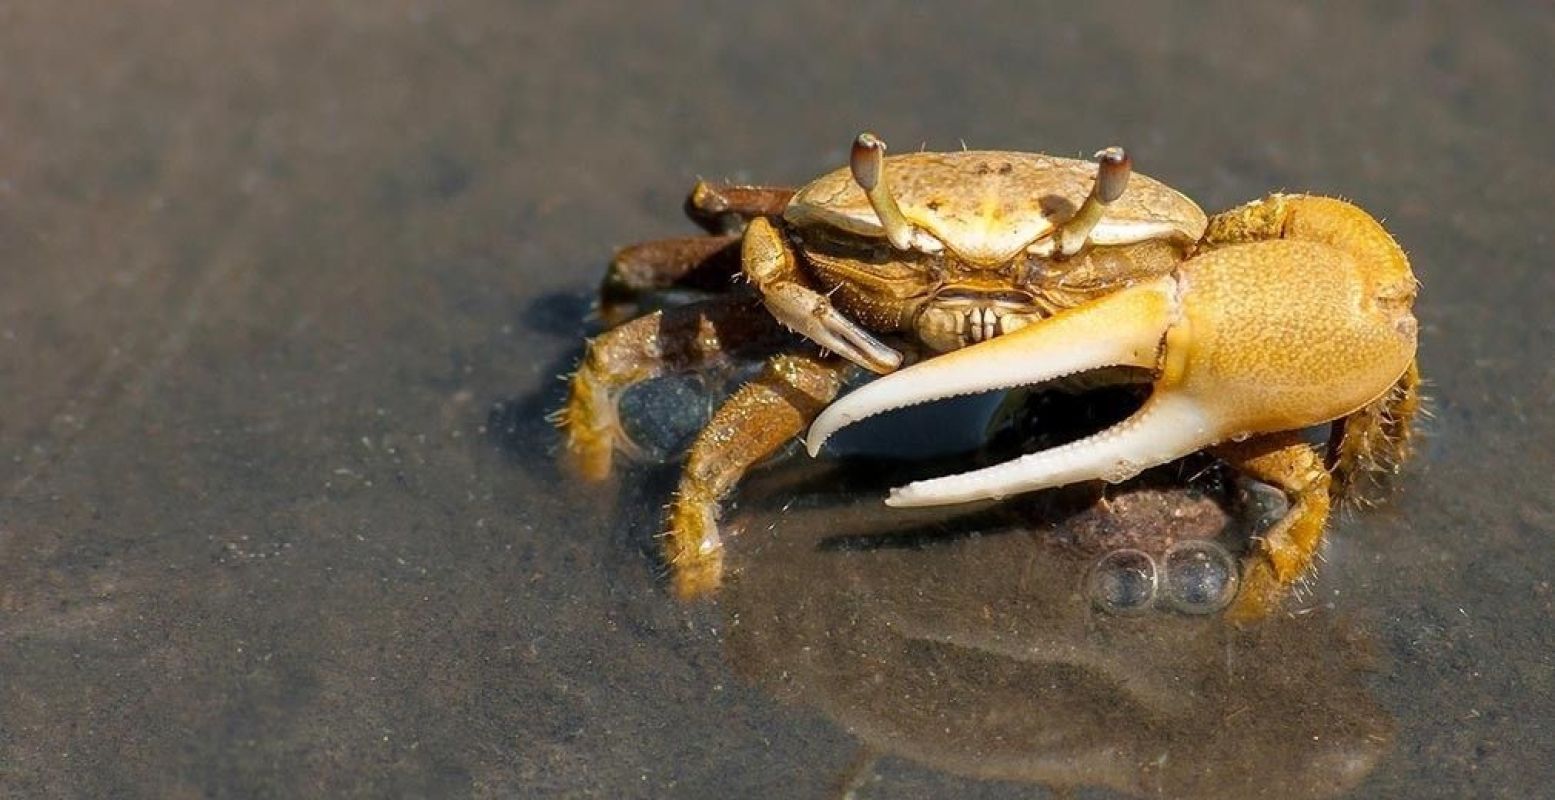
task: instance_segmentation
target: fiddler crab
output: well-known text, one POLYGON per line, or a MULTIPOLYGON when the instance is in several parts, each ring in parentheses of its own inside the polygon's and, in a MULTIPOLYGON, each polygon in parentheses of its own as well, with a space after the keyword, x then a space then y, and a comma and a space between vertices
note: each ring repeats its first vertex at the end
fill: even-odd
POLYGON ((838 430, 881 412, 956 396, 1080 380, 1149 383, 1151 393, 1134 415, 1096 434, 987 468, 909 484, 889 493, 891 506, 933 506, 993 499, 1086 481, 1122 482, 1144 470, 1203 450, 1287 495, 1290 509, 1243 556, 1240 589, 1227 614, 1248 620, 1268 614, 1315 560, 1332 504, 1370 470, 1393 470, 1409 452, 1412 423, 1419 407, 1414 278, 1404 252, 1376 220, 1345 200, 1278 193, 1208 218, 1192 200, 1133 169, 1122 148, 1105 148, 1091 161, 995 150, 886 155, 883 141, 865 132, 852 145, 850 164, 799 189, 697 183, 687 202, 688 214, 712 235, 637 244, 618 253, 604 282, 605 312, 648 293, 687 285, 715 289, 713 299, 654 312, 616 326, 590 341, 560 417, 571 459, 589 479, 606 477, 616 450, 631 451, 615 402, 633 384, 744 354, 769 354, 762 372, 724 401, 690 447, 668 518, 663 550, 677 595, 695 597, 717 589, 724 569, 718 507, 749 468, 802 434, 811 456, 838 430), (836 399, 855 364, 882 376, 836 399), (1312 443, 1308 430, 1329 422, 1327 445, 1312 443))

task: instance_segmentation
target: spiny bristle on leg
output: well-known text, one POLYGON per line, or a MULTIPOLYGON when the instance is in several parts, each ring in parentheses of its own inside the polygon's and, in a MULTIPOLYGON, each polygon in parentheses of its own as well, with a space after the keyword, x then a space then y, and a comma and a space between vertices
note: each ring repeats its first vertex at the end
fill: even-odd
POLYGON ((586 480, 598 481, 608 477, 618 441, 616 412, 608 391, 588 374, 586 366, 573 376, 567 404, 547 417, 565 432, 565 447, 568 459, 577 472, 586 480))
POLYGON ((719 509, 717 503, 680 492, 673 500, 668 518, 668 528, 661 536, 665 561, 670 570, 672 587, 676 595, 682 599, 693 599, 709 595, 720 587, 723 573, 723 544, 718 532, 719 509))
POLYGON ((1388 494, 1391 479, 1398 474, 1412 453, 1418 432, 1415 421, 1430 415, 1424 408, 1420 388, 1421 382, 1416 365, 1412 365, 1382 397, 1334 425, 1336 435, 1331 439, 1328 459, 1335 484, 1335 497, 1353 505, 1372 506, 1388 494))

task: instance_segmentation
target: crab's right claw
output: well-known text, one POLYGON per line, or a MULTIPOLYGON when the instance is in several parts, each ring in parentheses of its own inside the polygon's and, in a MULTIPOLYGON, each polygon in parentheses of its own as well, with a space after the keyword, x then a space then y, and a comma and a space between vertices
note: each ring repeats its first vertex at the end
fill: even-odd
POLYGON ((902 363, 902 355, 835 308, 827 297, 795 279, 795 257, 788 243, 768 220, 758 217, 750 222, 742 242, 742 259, 745 273, 758 287, 765 306, 780 323, 824 348, 877 373, 889 373, 902 363))
POLYGON ((880 341, 865 329, 834 308, 826 297, 800 284, 789 283, 772 287, 763 298, 766 306, 780 322, 824 348, 874 372, 884 374, 896 369, 902 362, 902 354, 880 341))

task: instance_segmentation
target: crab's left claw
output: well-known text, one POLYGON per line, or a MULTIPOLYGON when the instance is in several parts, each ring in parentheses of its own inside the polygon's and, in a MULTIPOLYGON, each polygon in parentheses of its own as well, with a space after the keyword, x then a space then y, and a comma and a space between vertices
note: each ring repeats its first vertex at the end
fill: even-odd
POLYGON ((1131 286, 992 340, 928 360, 873 381, 831 405, 811 426, 807 443, 812 455, 838 429, 883 411, 952 396, 1039 383, 1083 371, 1114 366, 1143 367, 1155 373, 1151 396, 1135 415, 1088 438, 984 469, 912 484, 894 491, 887 502, 897 506, 939 505, 994 498, 1093 479, 1115 482, 1218 443, 1263 433, 1304 428, 1349 414, 1383 394, 1413 361, 1417 326, 1409 310, 1416 286, 1401 253, 1378 225, 1375 252, 1312 241, 1277 240, 1224 246, 1193 258, 1174 275, 1131 286))
MULTIPOLYGON (((1123 366, 1156 369, 1161 365, 1163 345, 1178 315, 1174 280, 1168 277, 1143 284, 980 344, 935 357, 866 384, 827 408, 811 427, 806 444, 813 456, 832 433, 854 422, 888 410, 959 395, 1031 385, 1098 368, 1123 366)), ((1094 437, 984 470, 917 483, 894 491, 887 502, 895 506, 938 505, 998 497, 1098 477, 1118 481, 1148 466, 1203 447, 1204 415, 1190 400, 1157 396, 1146 408, 1129 421, 1094 437)))

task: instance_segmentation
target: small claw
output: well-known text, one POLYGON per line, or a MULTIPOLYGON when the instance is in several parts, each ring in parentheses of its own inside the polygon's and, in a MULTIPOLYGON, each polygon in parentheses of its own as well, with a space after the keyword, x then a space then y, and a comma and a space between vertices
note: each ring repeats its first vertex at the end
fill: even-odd
POLYGON ((774 287, 765 294, 764 301, 775 317, 801 335, 863 367, 880 374, 889 373, 901 365, 902 355, 877 339, 865 329, 835 309, 825 297, 814 291, 791 282, 774 287))
POLYGON ((829 406, 810 427, 806 446, 813 456, 833 433, 855 422, 886 411, 934 400, 1039 383, 1083 371, 1110 366, 1135 366, 1154 369, 1159 363, 1162 340, 1175 318, 1175 280, 1165 277, 1118 292, 1094 303, 1072 309, 1007 334, 921 362, 867 384, 829 406))
POLYGON ((804 285, 797 279, 793 253, 783 238, 768 220, 758 217, 749 223, 741 245, 741 256, 744 272, 758 287, 766 307, 780 323, 827 349, 877 373, 890 372, 901 364, 902 355, 878 340, 864 328, 835 309, 824 295, 804 285))

